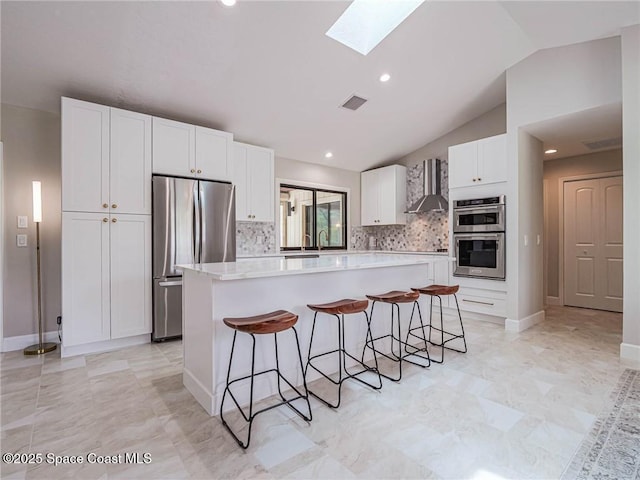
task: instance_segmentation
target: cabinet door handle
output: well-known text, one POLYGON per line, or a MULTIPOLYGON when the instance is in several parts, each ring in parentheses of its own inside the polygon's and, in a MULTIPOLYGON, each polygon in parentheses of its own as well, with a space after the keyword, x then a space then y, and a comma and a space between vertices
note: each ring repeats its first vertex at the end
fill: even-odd
POLYGON ((197 171, 198 174, 202 173, 202 171, 203 170, 199 169, 197 171))
POLYGON ((477 180, 477 178, 473 178, 473 182, 476 182, 477 180))
POLYGON ((117 207, 117 204, 113 203, 115 204, 112 204, 111 208, 114 209, 118 208, 117 207))
POLYGON ((197 171, 195 169, 191 169, 190 171, 191 173, 195 173, 197 171))
POLYGON ((102 208, 107 208, 110 206, 106 203, 105 202, 102 206, 104 207, 102 208))
POLYGON ((116 217, 115 219, 114 217, 112 220, 112 223, 116 223, 117 221, 116 217))
POLYGON ((109 222, 108 221, 108 218, 104 217, 102 221, 105 223, 109 222))
POLYGON ((492 302, 486 302, 471 300, 466 299, 462 299, 464 303, 465 302, 478 304, 492 306, 495 304, 492 302))
POLYGON ((482 180, 479 176, 478 179, 478 181, 481 181, 482 180))

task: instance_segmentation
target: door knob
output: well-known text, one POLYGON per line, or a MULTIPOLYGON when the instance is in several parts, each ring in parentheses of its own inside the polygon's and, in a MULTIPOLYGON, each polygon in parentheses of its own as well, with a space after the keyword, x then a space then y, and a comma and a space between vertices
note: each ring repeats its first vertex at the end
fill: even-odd
POLYGON ((112 204, 111 208, 116 209, 117 208, 117 204, 113 203, 115 204, 112 204))
POLYGON ((117 221, 116 217, 115 219, 114 217, 112 220, 112 223, 116 223, 117 221))
POLYGON ((106 203, 104 203, 103 206, 103 208, 108 208, 108 204, 106 203))

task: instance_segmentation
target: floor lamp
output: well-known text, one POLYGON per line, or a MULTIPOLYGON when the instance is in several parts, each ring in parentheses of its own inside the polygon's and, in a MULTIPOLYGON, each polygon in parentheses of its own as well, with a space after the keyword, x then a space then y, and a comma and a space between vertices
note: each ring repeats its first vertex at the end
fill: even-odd
POLYGON ((57 343, 49 343, 43 342, 42 300, 41 283, 41 267, 40 244, 40 225, 42 218, 41 181, 33 181, 33 220, 36 225, 36 242, 37 264, 37 301, 38 325, 39 343, 25 348, 24 355, 38 355, 50 352, 56 349, 57 343))

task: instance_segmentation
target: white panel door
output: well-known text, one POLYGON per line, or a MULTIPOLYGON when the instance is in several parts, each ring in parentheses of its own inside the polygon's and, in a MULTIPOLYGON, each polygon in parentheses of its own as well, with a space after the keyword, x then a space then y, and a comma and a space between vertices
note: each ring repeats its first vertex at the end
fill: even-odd
POLYGON ((478 142, 469 142, 467 143, 449 147, 448 154, 448 163, 449 187, 453 188, 477 185, 477 168, 478 142))
POLYGON ((61 148, 62 156, 62 211, 108 212, 109 200, 109 107, 62 97, 62 108, 61 148))
POLYGON ((151 295, 151 215, 116 215, 112 214, 110 236, 111 338, 119 338, 136 335, 151 333, 151 310, 152 306, 151 295))
POLYGON ((598 291, 601 292, 602 300, 601 306, 608 310, 622 312, 623 302, 623 188, 622 177, 611 177, 600 179, 600 206, 602 218, 600 249, 598 253, 599 270, 603 274, 597 278, 598 291))
POLYGON ((372 170, 361 173, 361 224, 364 226, 369 226, 377 224, 379 210, 378 202, 379 198, 378 191, 378 170, 372 170))
POLYGON ((74 212, 62 212, 62 288, 63 346, 70 346, 106 340, 110 339, 109 232, 109 214, 74 212))
POLYGON ((482 184, 494 183, 507 181, 507 164, 506 135, 500 135, 491 137, 478 141, 477 178, 477 183, 482 184))
POLYGON ((565 182, 564 187, 564 249, 565 305, 622 312, 622 177, 611 177, 607 178, 565 182))
POLYGON ((192 177, 196 175, 195 160, 195 126, 188 124, 160 118, 153 116, 153 158, 152 167, 153 173, 160 174, 192 177))
POLYGON ((198 177, 212 180, 227 181, 231 181, 232 173, 231 168, 232 156, 233 134, 217 130, 201 127, 196 127, 196 172, 198 177))
POLYGON ((274 151, 269 149, 260 147, 249 146, 247 149, 247 167, 249 179, 248 183, 249 187, 249 209, 252 217, 251 220, 258 222, 273 222, 275 201, 274 190, 274 151))
POLYGON ((235 192, 236 212, 236 221, 251 221, 251 216, 248 203, 249 195, 249 189, 247 165, 247 146, 234 141, 233 150, 233 182, 236 188, 235 192))
POLYGON ((112 213, 151 214, 151 169, 152 161, 151 142, 152 116, 111 108, 110 166, 110 206, 112 213))

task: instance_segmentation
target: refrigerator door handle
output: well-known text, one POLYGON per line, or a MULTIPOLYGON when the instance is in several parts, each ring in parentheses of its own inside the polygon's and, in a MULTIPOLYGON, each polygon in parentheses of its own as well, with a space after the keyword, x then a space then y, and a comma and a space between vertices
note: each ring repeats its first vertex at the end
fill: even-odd
POLYGON ((157 284, 162 287, 177 286, 182 286, 182 280, 179 280, 175 281, 161 281, 157 284))
POLYGON ((198 263, 202 263, 203 257, 203 244, 205 241, 205 233, 206 221, 203 214, 203 207, 204 199, 202 193, 201 184, 202 183, 198 182, 198 210, 199 230, 199 234, 197 239, 198 251, 198 263))
POLYGON ((201 212, 199 190, 199 182, 195 181, 194 183, 193 202, 194 200, 193 211, 194 220, 193 223, 193 253, 194 263, 200 263, 201 253, 200 245, 201 243, 200 239, 201 235, 201 212))

